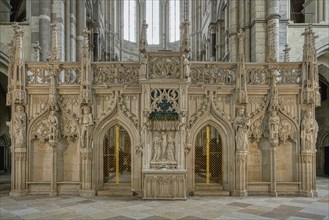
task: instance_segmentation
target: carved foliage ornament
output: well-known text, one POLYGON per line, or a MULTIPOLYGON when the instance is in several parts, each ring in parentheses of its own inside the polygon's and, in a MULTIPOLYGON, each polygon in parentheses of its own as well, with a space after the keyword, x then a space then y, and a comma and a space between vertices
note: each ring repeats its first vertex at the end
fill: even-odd
POLYGON ((179 79, 181 75, 181 61, 179 57, 151 57, 150 60, 150 67, 149 74, 150 78, 156 78, 179 79))
POLYGON ((179 90, 177 89, 161 89, 155 88, 151 90, 151 112, 169 112, 167 113, 174 112, 179 112, 179 90), (164 106, 164 104, 163 106, 164 101, 169 105, 164 106))
POLYGON ((123 95, 123 96, 119 98, 118 106, 120 110, 133 124, 137 127, 139 123, 139 121, 137 117, 134 113, 131 112, 131 109, 128 108, 126 103, 125 100, 126 99, 130 100, 131 97, 123 95))

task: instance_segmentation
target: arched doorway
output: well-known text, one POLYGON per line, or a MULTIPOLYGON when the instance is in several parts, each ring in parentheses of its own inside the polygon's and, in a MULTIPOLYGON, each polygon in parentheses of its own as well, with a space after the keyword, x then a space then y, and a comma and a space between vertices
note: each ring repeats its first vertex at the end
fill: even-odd
POLYGON ((222 184, 223 175, 222 170, 222 141, 219 133, 217 129, 211 125, 207 125, 201 129, 197 135, 195 142, 195 170, 195 183, 196 189, 200 188, 201 186, 205 187, 213 185, 219 189, 222 184))
POLYGON ((128 133, 122 126, 118 125, 114 125, 109 129, 105 135, 103 142, 103 152, 104 160, 103 158, 104 168, 104 185, 109 184, 124 184, 126 185, 131 183, 131 141, 128 133))

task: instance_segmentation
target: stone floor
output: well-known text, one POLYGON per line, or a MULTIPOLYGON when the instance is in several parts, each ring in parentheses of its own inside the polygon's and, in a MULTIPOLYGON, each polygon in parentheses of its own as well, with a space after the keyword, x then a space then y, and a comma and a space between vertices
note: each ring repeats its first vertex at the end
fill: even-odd
POLYGON ((40 219, 44 220, 63 219, 127 219, 185 219, 189 220, 204 219, 311 219, 325 219, 329 220, 329 178, 319 177, 317 180, 317 190, 319 195, 315 198, 284 196, 276 197, 254 196, 245 198, 227 197, 190 197, 185 201, 145 201, 135 198, 122 198, 96 197, 93 199, 87 199, 75 196, 60 196, 56 197, 42 196, 29 196, 18 198, 9 197, 9 190, 0 190, 0 220, 15 219, 40 219))

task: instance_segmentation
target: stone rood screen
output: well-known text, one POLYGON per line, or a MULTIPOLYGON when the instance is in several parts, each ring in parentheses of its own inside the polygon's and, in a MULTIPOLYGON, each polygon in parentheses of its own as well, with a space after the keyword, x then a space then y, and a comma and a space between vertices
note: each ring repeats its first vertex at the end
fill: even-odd
MULTIPOLYGON (((52 25, 52 50, 49 62, 22 62, 22 30, 16 24, 9 69, 7 103, 12 109, 12 121, 7 123, 11 132, 13 155, 13 174, 11 196, 21 196, 27 194, 76 194, 89 197, 97 195, 116 195, 123 190, 129 195, 136 195, 148 199, 186 199, 186 195, 192 195, 202 188, 220 191, 226 195, 245 196, 259 193, 273 195, 287 194, 315 196, 315 143, 318 127, 314 117, 314 112, 320 101, 316 57, 314 46, 314 33, 309 26, 305 31, 304 58, 302 62, 276 62, 274 58, 265 63, 244 63, 244 50, 239 50, 239 62, 189 62, 188 57, 190 50, 188 36, 188 21, 184 21, 182 28, 182 43, 180 51, 147 52, 146 25, 143 23, 140 40, 140 62, 90 62, 88 31, 84 32, 84 53, 81 61, 74 63, 60 62, 57 57, 56 23, 52 25)), ((240 31, 239 43, 244 35, 240 31)))

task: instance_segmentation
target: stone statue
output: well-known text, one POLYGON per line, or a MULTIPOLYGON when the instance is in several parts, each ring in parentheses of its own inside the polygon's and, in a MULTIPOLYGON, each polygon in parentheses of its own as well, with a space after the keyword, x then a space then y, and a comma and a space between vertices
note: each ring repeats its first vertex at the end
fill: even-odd
POLYGON ((277 114, 277 110, 276 112, 275 110, 271 112, 271 115, 269 119, 269 134, 270 142, 273 143, 277 144, 278 143, 279 125, 280 119, 278 115, 277 114))
POLYGON ((153 142, 154 152, 152 161, 156 162, 160 160, 161 154, 161 147, 160 138, 158 133, 155 133, 154 135, 153 142))
POLYGON ((190 80, 191 73, 190 64, 188 60, 184 54, 183 57, 183 69, 185 80, 186 78, 189 82, 190 80))
POLYGON ((167 136, 165 132, 161 132, 162 140, 162 147, 161 145, 162 149, 162 160, 166 160, 166 156, 167 144, 167 136))
POLYGON ((168 135, 168 139, 167 154, 167 160, 170 161, 175 161, 174 153, 175 151, 175 144, 174 137, 175 139, 174 133, 169 133, 168 135))
POLYGON ((55 141, 57 137, 58 131, 58 119, 56 115, 55 116, 55 111, 51 110, 53 111, 50 111, 48 118, 49 126, 50 124, 49 130, 50 128, 49 137, 49 141, 55 141))
POLYGON ((247 151, 248 139, 248 135, 250 124, 250 123, 249 119, 245 116, 245 112, 244 108, 240 108, 242 109, 239 109, 236 117, 234 121, 234 127, 236 134, 235 138, 236 140, 236 149, 247 151))
POLYGON ((14 135, 15 145, 16 148, 23 148, 25 143, 26 124, 26 114, 24 111, 24 107, 21 105, 17 105, 16 107, 16 111, 14 117, 14 131, 15 131, 13 135, 14 135))
POLYGON ((92 113, 90 113, 90 109, 89 106, 83 106, 83 114, 81 120, 80 118, 80 123, 82 123, 81 140, 81 147, 83 148, 88 147, 92 138, 92 130, 93 122, 92 113))
POLYGON ((147 60, 144 54, 141 54, 140 58, 140 62, 139 77, 140 79, 144 79, 146 78, 147 64, 147 60))
POLYGON ((301 130, 302 148, 304 150, 311 150, 315 149, 316 138, 317 138, 318 127, 317 123, 315 119, 313 119, 312 112, 313 111, 308 110, 306 113, 302 122, 301 130))

